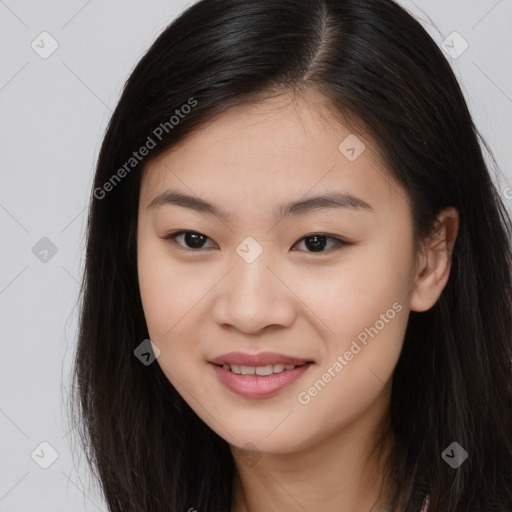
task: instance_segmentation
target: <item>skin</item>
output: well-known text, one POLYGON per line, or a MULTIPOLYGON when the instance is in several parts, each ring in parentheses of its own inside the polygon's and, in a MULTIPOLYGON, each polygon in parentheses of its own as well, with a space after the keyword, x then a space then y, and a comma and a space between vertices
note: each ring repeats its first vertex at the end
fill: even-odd
POLYGON ((232 512, 318 511, 368 512, 376 502, 382 485, 381 463, 368 452, 389 411, 392 375, 400 354, 409 311, 426 311, 436 302, 449 277, 451 254, 458 227, 458 213, 453 207, 441 211, 439 236, 417 254, 413 252, 412 219, 408 195, 390 178, 373 141, 361 134, 356 134, 367 148, 352 162, 337 147, 352 131, 327 115, 325 98, 312 92, 297 99, 286 93, 256 104, 233 107, 163 155, 148 162, 141 183, 137 238, 139 279, 142 302, 151 340, 161 350, 157 362, 171 383, 205 423, 230 444, 236 467, 232 512), (253 399, 234 394, 219 381, 208 360, 231 351, 255 352, 272 351, 316 361, 299 379, 272 397, 253 399), (286 218, 275 217, 277 205, 334 190, 351 193, 369 203, 374 210, 342 208, 320 210, 286 218), (396 302, 403 307, 306 405, 298 400, 299 393, 309 390, 366 327, 373 326, 396 302), (207 213, 172 204, 148 209, 150 201, 169 189, 200 197, 233 214, 229 222, 207 213), (254 238, 264 251, 254 262, 248 264, 235 250, 248 235, 254 238), (173 242, 164 238, 169 232, 182 229, 205 234, 204 248, 196 248, 182 235, 173 242), (304 237, 324 233, 354 243, 339 247, 327 237, 323 251, 316 252, 304 237))

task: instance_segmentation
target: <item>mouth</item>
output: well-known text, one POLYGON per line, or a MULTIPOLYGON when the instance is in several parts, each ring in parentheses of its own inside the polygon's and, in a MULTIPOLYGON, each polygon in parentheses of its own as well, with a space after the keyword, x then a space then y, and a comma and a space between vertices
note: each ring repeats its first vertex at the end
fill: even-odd
POLYGON ((254 366, 239 365, 231 363, 214 363, 210 361, 209 365, 213 370, 220 383, 229 391, 245 398, 260 399, 274 396, 299 379, 310 367, 314 365, 314 361, 306 361, 294 364, 277 363, 264 365, 254 366))
POLYGON ((313 364, 312 360, 301 364, 286 364, 282 363, 257 366, 250 366, 231 364, 224 363, 222 364, 211 363, 216 366, 232 373, 243 376, 263 377, 290 371, 302 367, 313 364))

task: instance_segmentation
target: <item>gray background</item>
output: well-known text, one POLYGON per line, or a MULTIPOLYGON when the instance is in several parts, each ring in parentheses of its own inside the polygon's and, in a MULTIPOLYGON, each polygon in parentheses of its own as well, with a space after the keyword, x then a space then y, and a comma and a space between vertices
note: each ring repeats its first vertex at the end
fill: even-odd
MULTIPOLYGON (((99 147, 106 125, 130 71, 164 27, 191 2, 155 0, 151 2, 78 0, 64 2, 0 0, 0 138, 1 142, 0 163, 2 185, 0 191, 1 256, 0 293, 2 352, 0 359, 0 512, 37 511, 107 511, 98 489, 94 487, 83 456, 76 453, 66 414, 71 360, 75 347, 78 290, 83 263, 86 209, 99 147), (50 49, 50 40, 38 36, 45 30, 58 42, 58 49, 45 60, 31 47, 34 40, 40 52, 50 49), (41 443, 48 442, 59 456, 46 470, 40 466, 52 462, 50 449, 41 443), (51 246, 56 253, 41 251, 51 246)), ((510 210, 512 194, 506 191, 511 182, 512 72, 512 2, 504 0, 419 0, 401 3, 421 21, 439 45, 456 30, 470 46, 457 58, 447 55, 458 77, 477 126, 490 145, 503 175, 494 176, 510 210)), ((452 52, 464 48, 455 40, 452 52)))

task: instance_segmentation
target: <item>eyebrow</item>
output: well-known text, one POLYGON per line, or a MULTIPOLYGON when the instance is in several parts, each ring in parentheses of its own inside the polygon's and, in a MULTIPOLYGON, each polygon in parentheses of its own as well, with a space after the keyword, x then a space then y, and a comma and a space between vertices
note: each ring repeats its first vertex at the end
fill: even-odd
MULTIPOLYGON (((281 205, 277 211, 283 217, 302 215, 310 212, 336 208, 361 209, 373 212, 374 210, 372 206, 362 199, 350 193, 344 193, 335 191, 281 205)), ((175 191, 168 190, 153 199, 149 204, 147 209, 154 209, 166 205, 176 205, 192 209, 201 212, 217 216, 226 222, 231 219, 233 215, 219 207, 208 202, 198 197, 192 196, 175 191)))

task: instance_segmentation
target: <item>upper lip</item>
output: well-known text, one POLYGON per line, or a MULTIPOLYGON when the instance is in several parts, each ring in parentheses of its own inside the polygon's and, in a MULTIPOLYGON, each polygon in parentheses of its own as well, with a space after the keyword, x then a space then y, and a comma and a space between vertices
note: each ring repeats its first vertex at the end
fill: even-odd
POLYGON ((309 360, 272 352, 263 352, 256 354, 251 354, 240 352, 231 352, 219 356, 209 361, 214 364, 220 365, 224 364, 246 366, 253 367, 279 364, 290 365, 302 365, 313 361, 309 360))

